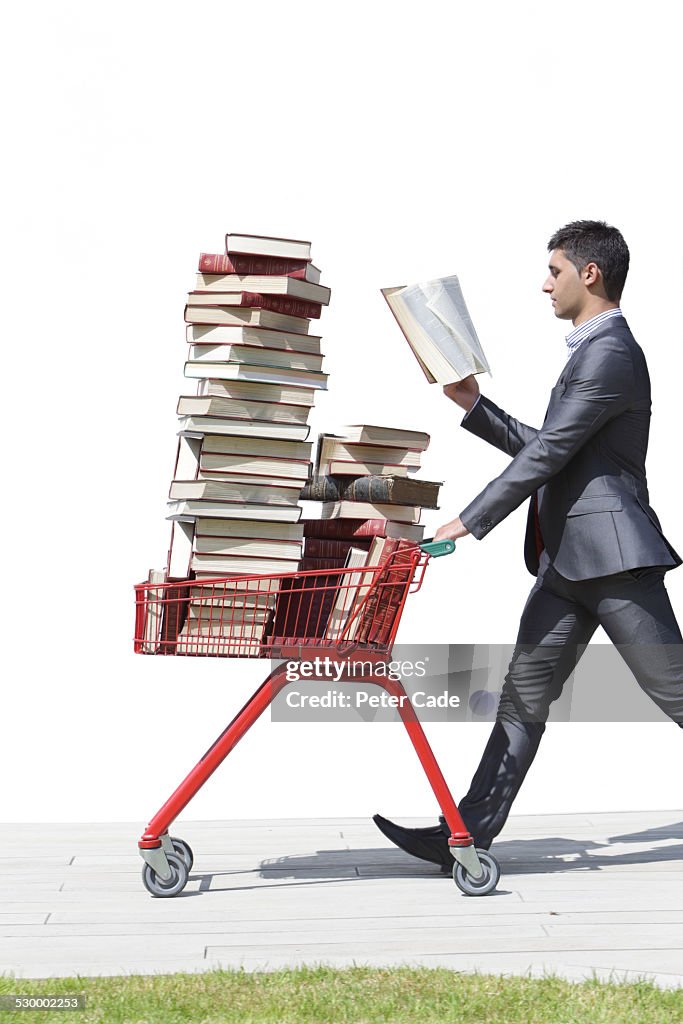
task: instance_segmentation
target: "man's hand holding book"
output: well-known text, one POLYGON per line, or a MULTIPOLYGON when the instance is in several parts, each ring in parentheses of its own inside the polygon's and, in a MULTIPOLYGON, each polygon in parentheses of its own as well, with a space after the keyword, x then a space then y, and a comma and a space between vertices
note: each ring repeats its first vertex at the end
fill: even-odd
POLYGON ((478 383, 474 375, 470 375, 461 380, 450 383, 443 387, 444 394, 461 408, 467 412, 471 411, 480 396, 480 391, 478 383))
MULTIPOLYGON (((480 397, 480 391, 475 374, 489 371, 489 367, 464 300, 457 277, 453 275, 421 284, 384 288, 382 292, 426 377, 430 382, 442 384, 445 395, 467 413, 471 412, 480 397)), ((470 533, 458 517, 438 528, 433 540, 458 540, 470 533)))

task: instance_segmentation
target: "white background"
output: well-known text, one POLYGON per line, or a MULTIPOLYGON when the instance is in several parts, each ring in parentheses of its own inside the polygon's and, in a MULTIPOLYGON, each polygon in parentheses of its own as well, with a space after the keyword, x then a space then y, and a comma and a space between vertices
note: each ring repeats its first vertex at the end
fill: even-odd
MULTIPOLYGON (((459 411, 424 380, 379 294, 379 287, 457 272, 495 375, 482 385, 497 402, 529 423, 538 423, 564 359, 565 324, 556 322, 542 293, 548 236, 571 218, 604 218, 623 229, 633 260, 623 307, 650 364, 654 407, 649 472, 652 501, 673 544, 683 550, 680 471, 681 269, 680 38, 670 4, 392 3, 124 3, 111 5, 78 3, 17 5, 4 25, 2 68, 6 105, 3 236, 4 611, 0 818, 5 821, 139 820, 143 824, 265 675, 265 662, 140 657, 132 654, 133 584, 164 563, 168 537, 164 506, 175 453, 175 404, 184 384, 184 294, 192 285, 199 251, 221 251, 225 230, 308 238, 333 298, 320 323, 331 390, 317 401, 312 432, 361 421, 426 429, 434 439, 422 463, 424 478, 444 480, 442 510, 425 515, 428 533, 461 510, 505 464, 504 457, 459 429, 459 411)), ((436 806, 400 726, 275 724, 263 719, 189 808, 189 818, 433 814, 436 806)), ((526 813, 681 806, 681 734, 671 725, 564 725, 551 726, 515 808, 526 813)), ((524 512, 521 508, 482 542, 463 540, 455 557, 431 564, 423 590, 408 607, 400 636, 405 642, 512 642, 530 579, 521 561, 524 512)), ((465 723, 428 728, 456 798, 463 794, 490 727, 465 723)), ((683 570, 667 578, 673 602, 683 616, 683 570)))

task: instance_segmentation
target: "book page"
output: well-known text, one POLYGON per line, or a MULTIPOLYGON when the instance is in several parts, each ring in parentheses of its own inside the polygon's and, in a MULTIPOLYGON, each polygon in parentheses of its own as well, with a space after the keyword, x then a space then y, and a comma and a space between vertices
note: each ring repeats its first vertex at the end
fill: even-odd
MULTIPOLYGON (((474 373, 481 372, 485 367, 481 365, 473 352, 468 330, 466 325, 438 282, 430 282, 424 285, 417 284, 406 287, 401 294, 400 298, 439 352, 452 367, 461 379, 474 373), (439 313, 435 312, 428 303, 430 299, 436 303, 439 313)), ((480 348, 477 338, 476 347, 480 348)))
POLYGON ((451 276, 417 284, 380 289, 428 381, 444 385, 471 375, 491 371, 462 295, 457 277, 451 276))
POLYGON ((478 364, 479 372, 483 369, 490 373, 490 369, 465 302, 457 276, 453 275, 448 277, 425 283, 421 286, 425 294, 427 306, 454 336, 457 342, 462 336, 466 341, 468 348, 478 364))
POLYGON ((427 379, 431 383, 435 382, 436 378, 426 364, 418 351, 419 343, 419 336, 423 333, 420 324, 412 315, 402 300, 402 294, 406 286, 381 288, 382 294, 393 314, 409 346, 427 379))

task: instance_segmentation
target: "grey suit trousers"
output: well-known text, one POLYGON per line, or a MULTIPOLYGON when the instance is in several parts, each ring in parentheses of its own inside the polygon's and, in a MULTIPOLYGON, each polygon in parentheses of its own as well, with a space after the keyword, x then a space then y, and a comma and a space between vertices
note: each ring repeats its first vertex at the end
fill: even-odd
POLYGON ((588 580, 572 581, 561 576, 543 553, 537 579, 522 613, 517 641, 499 703, 496 723, 468 792, 458 806, 466 824, 479 846, 487 847, 503 827, 515 797, 534 758, 544 731, 550 705, 558 696, 596 628, 601 625, 630 668, 639 685, 671 719, 683 728, 683 640, 664 585, 664 571, 657 567, 642 568, 588 580))

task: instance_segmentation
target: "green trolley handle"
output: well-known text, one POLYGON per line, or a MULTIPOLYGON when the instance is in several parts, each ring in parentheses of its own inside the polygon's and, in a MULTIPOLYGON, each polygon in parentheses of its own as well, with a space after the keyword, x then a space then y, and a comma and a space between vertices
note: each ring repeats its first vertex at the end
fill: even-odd
POLYGON ((451 554, 455 551, 455 541, 448 539, 439 541, 435 541, 431 538, 424 541, 419 545, 421 550, 432 557, 438 557, 451 554))

